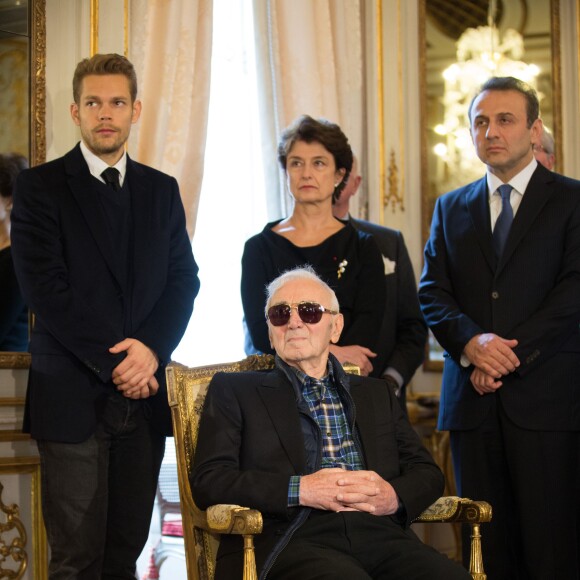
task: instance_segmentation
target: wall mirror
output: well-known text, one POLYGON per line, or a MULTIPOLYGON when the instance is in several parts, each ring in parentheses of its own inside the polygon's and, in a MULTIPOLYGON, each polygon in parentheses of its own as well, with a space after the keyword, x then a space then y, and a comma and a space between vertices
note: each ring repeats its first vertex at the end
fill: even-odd
MULTIPOLYGON (((425 244, 428 238, 433 209, 437 196, 484 176, 485 168, 475 155, 470 136, 467 109, 475 90, 492 73, 488 72, 494 67, 498 76, 516 76, 529 81, 539 93, 542 119, 554 134, 557 168, 562 162, 562 137, 560 101, 559 0, 466 0, 459 2, 452 0, 419 0, 420 83, 421 105, 422 237, 425 244)), ((424 366, 425 370, 440 371, 443 367, 443 351, 430 334, 424 366)))
MULTIPOLYGON (((0 127, 0 152, 16 152, 27 157, 31 166, 44 162, 46 156, 45 125, 46 90, 45 85, 46 32, 45 21, 45 0, 0 0, 0 127)), ((0 368, 26 368, 29 364, 29 357, 27 353, 0 352, 0 368)))

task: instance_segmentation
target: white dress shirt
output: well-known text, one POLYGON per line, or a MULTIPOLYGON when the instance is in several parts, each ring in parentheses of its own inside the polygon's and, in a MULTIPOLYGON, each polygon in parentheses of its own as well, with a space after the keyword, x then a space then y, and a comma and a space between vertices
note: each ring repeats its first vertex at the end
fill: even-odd
MULTIPOLYGON (((100 174, 110 166, 91 151, 89 149, 81 139, 80 145, 81 151, 92 175, 103 183, 106 183, 100 174)), ((123 155, 117 163, 113 167, 117 169, 120 173, 119 180, 120 185, 122 188, 126 172, 127 156, 126 151, 123 151, 123 155)))

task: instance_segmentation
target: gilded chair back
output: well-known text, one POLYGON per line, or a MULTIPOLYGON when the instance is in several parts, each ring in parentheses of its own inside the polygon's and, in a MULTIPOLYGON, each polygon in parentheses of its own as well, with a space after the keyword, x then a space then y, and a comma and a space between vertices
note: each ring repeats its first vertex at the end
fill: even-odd
POLYGON ((215 573, 215 558, 219 544, 219 535, 207 530, 207 513, 196 506, 193 500, 190 486, 189 477, 194 461, 200 418, 209 385, 216 372, 231 372, 265 370, 273 368, 274 357, 270 355, 252 355, 241 361, 230 363, 191 368, 172 362, 166 370, 169 405, 171 409, 176 449, 179 487, 188 578, 192 580, 212 580, 215 573))

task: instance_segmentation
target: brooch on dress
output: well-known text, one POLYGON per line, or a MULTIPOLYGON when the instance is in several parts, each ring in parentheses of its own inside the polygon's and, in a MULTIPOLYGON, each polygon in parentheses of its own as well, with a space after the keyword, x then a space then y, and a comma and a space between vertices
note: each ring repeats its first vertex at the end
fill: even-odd
POLYGON ((345 271, 347 264, 348 266, 348 261, 345 259, 344 259, 339 263, 338 267, 337 274, 338 279, 340 279, 342 275, 345 271))

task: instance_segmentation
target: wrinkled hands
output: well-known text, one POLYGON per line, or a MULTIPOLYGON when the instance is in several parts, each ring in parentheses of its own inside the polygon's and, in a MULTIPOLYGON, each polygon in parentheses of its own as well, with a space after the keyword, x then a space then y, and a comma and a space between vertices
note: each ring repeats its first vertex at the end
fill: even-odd
POLYGON ((516 370, 521 363, 513 350, 519 342, 514 339, 505 339, 493 333, 485 333, 474 336, 465 346, 464 354, 475 367, 470 378, 473 388, 481 395, 493 392, 502 387, 501 377, 505 376, 516 370))
POLYGON ((113 355, 124 351, 128 354, 125 359, 113 370, 112 379, 117 388, 126 397, 134 399, 146 398, 156 393, 159 387, 158 382, 154 375, 159 365, 158 359, 155 353, 143 343, 136 339, 128 338, 112 346, 109 350, 113 355))
POLYGON ((392 515, 398 510, 398 498, 392 486, 373 471, 346 471, 339 468, 329 468, 318 471, 300 478, 300 505, 337 512, 342 511, 360 511, 378 515, 392 515))
POLYGON ((347 363, 347 362, 358 366, 362 375, 367 376, 372 372, 373 366, 370 360, 378 355, 364 346, 356 345, 342 346, 330 345, 330 351, 338 360, 342 364, 347 363))

